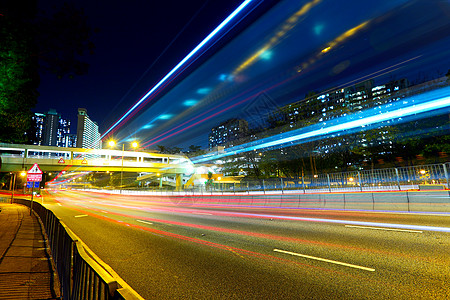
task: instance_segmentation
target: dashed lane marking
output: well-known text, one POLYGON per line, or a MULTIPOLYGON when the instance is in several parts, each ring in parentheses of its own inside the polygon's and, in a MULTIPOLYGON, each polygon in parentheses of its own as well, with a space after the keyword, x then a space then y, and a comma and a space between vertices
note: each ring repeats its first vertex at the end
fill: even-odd
POLYGON ((77 218, 85 217, 89 216, 85 214, 83 215, 77 215, 73 217, 77 218))
POLYGON ((274 249, 273 251, 301 257, 315 260, 322 261, 335 264, 359 269, 373 272, 375 269, 357 265, 332 260, 313 256, 301 254, 293 252, 278 249, 274 249))
POLYGON ((345 225, 345 227, 354 228, 368 229, 377 230, 393 231, 404 232, 419 233, 423 233, 423 231, 416 230, 398 229, 387 228, 379 227, 358 226, 354 225, 345 225))
POLYGON ((136 219, 138 220, 135 220, 138 222, 147 224, 151 225, 154 223, 150 222, 136 219))

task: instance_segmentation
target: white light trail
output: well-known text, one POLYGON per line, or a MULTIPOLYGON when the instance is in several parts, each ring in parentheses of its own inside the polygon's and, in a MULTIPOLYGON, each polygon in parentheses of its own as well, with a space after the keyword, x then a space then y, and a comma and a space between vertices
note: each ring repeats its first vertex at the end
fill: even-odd
POLYGON ((356 120, 347 121, 348 117, 342 117, 336 120, 335 123, 343 123, 335 125, 327 126, 317 129, 317 125, 299 129, 286 133, 273 136, 249 143, 229 148, 223 153, 215 155, 204 155, 190 160, 194 163, 200 163, 217 159, 228 156, 255 150, 268 148, 285 144, 291 147, 294 143, 298 144, 311 138, 324 138, 332 134, 353 130, 358 130, 362 131, 373 125, 387 121, 398 119, 398 123, 401 120, 406 121, 406 117, 450 107, 450 88, 446 88, 426 93, 413 97, 407 98, 399 100, 407 103, 392 110, 382 113, 376 109, 369 109, 360 115, 367 115, 356 120), (414 101, 409 98, 416 98, 422 101, 414 101), (427 99, 434 99, 428 101, 427 99))
POLYGON ((130 108, 125 114, 108 129, 100 138, 101 139, 105 136, 118 125, 138 107, 144 101, 150 96, 159 88, 168 81, 171 76, 183 66, 187 63, 187 61, 195 55, 202 48, 230 22, 246 7, 254 0, 246 0, 237 8, 218 26, 204 39, 182 60, 168 73, 142 97, 137 101, 135 105, 130 108))

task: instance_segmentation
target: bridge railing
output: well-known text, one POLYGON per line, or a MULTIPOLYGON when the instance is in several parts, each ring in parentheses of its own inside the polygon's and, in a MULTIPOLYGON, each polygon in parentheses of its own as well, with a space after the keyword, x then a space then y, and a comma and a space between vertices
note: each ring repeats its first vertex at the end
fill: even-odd
MULTIPOLYGON (((49 240, 52 256, 55 263, 61 286, 63 299, 101 299, 108 300, 112 299, 116 300, 125 299, 143 299, 127 287, 121 286, 113 274, 104 268, 104 263, 98 261, 95 254, 51 211, 47 209, 39 203, 33 202, 33 209, 38 215, 44 225, 45 230, 49 240)), ((30 206, 30 200, 22 199, 14 199, 14 203, 30 206)))

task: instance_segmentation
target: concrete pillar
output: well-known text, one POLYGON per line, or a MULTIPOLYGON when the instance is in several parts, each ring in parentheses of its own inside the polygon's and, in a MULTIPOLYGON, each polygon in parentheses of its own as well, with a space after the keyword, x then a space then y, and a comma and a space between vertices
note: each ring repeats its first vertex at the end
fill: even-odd
POLYGON ((182 188, 182 174, 176 174, 176 190, 181 190, 182 188))

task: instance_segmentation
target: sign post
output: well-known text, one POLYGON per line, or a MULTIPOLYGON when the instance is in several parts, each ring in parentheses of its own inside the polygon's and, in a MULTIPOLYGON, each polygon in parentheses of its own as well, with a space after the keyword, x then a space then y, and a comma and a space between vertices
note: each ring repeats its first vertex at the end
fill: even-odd
POLYGON ((33 200, 35 183, 38 182, 42 181, 42 176, 43 172, 42 171, 39 167, 37 163, 35 163, 30 169, 27 173, 27 182, 31 182, 32 187, 32 191, 30 205, 30 216, 32 212, 33 200))

